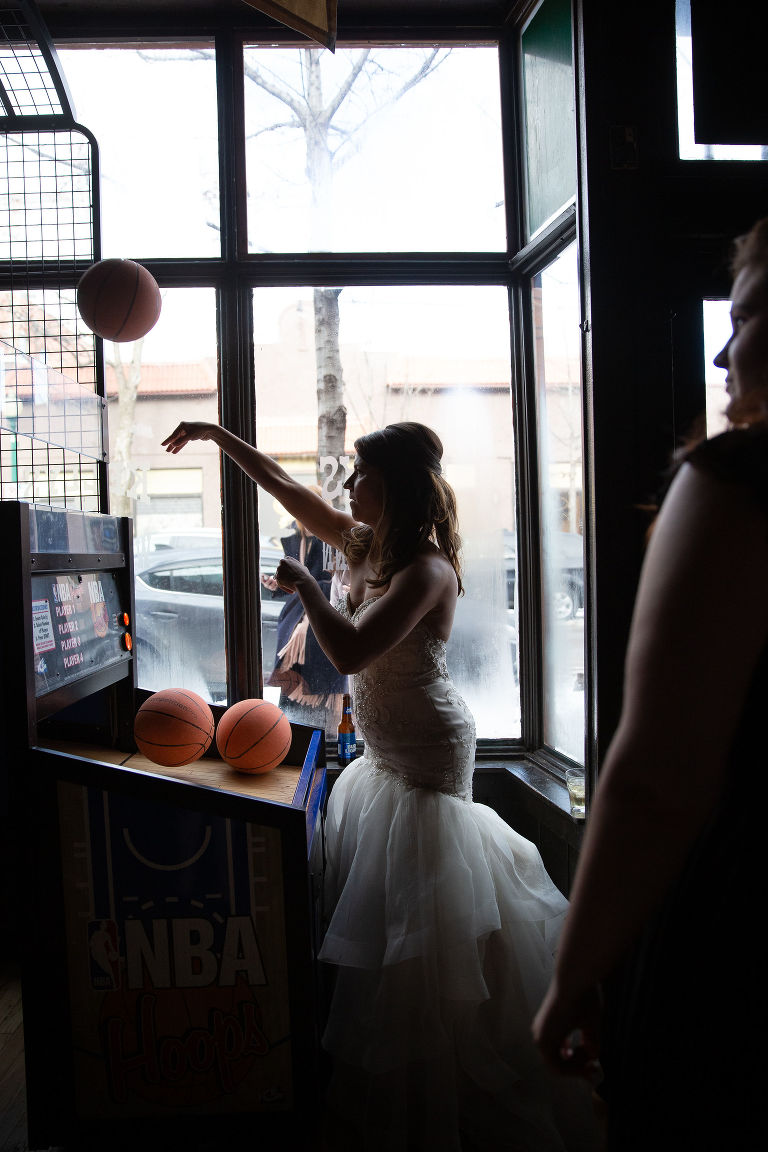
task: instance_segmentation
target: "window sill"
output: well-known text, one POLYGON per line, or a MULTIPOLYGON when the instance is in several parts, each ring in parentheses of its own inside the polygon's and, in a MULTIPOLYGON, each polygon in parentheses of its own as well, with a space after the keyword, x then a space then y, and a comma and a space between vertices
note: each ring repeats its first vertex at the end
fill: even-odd
MULTIPOLYGON (((505 773, 510 775, 523 784, 545 804, 565 817, 578 829, 584 822, 570 816, 570 807, 567 789, 565 785, 542 767, 523 758, 516 760, 503 759, 495 760, 480 759, 476 762, 475 781, 479 776, 505 773)), ((330 757, 327 772, 330 781, 335 781, 342 770, 330 757)))
POLYGON ((478 774, 486 772, 503 772, 509 774, 522 783, 544 803, 555 811, 563 814, 577 828, 584 823, 571 816, 567 787, 543 767, 526 759, 516 760, 481 760, 476 763, 475 780, 478 774))
POLYGON ((474 799, 491 807, 516 831, 538 847, 551 878, 565 895, 569 894, 583 836, 584 822, 571 816, 566 785, 540 765, 527 758, 522 757, 514 760, 482 761, 477 765, 473 785, 474 799))
MULTIPOLYGON (((575 839, 580 839, 582 829, 584 822, 571 816, 567 789, 564 783, 558 780, 544 768, 526 759, 522 758, 515 760, 504 759, 494 760, 481 759, 476 762, 474 781, 476 785, 483 777, 508 776, 521 785, 538 801, 550 809, 553 817, 564 822, 564 827, 572 828, 575 839)), ((332 760, 328 766, 329 783, 335 782, 342 770, 332 760)))

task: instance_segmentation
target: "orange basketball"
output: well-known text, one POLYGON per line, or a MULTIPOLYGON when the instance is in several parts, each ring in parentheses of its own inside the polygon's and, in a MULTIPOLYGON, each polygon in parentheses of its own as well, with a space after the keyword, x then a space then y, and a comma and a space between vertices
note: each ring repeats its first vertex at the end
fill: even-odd
POLYGON ((176 767, 190 763, 200 758, 211 744, 215 726, 213 714, 208 704, 196 693, 183 689, 169 689, 157 692, 147 699, 140 707, 134 721, 134 738, 140 752, 155 763, 165 766, 176 767))
POLYGON ((241 701, 227 709, 219 722, 216 734, 216 742, 220 755, 232 768, 245 773, 265 773, 280 764, 287 754, 291 744, 292 732, 289 720, 279 707, 263 699, 254 698, 241 701))
POLYGON ((140 339, 155 325, 161 310, 160 291, 156 281, 146 268, 130 259, 106 259, 94 264, 82 275, 77 287, 77 303, 83 322, 97 335, 114 342, 126 342, 140 339))

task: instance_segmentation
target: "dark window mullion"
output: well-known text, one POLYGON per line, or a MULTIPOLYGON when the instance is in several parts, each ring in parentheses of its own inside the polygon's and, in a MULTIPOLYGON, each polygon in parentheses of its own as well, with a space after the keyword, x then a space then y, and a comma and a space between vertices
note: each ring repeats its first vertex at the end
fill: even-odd
MULTIPOLYGON (((240 36, 225 30, 216 36, 221 247, 224 274, 217 288, 217 308, 219 359, 219 417, 222 425, 247 442, 255 443, 255 404, 253 373, 251 289, 244 285, 237 260, 247 252, 243 88, 242 42, 240 36)), ((262 695, 262 682, 257 494, 255 484, 222 454, 222 489, 225 602, 225 628, 229 702, 262 695)))
POLYGON ((221 256, 228 265, 234 264, 240 252, 244 251, 239 244, 240 234, 245 234, 246 226, 244 219, 246 198, 245 181, 243 119, 242 45, 239 38, 230 34, 218 34, 215 41, 219 145, 219 187, 221 242, 221 256))
MULTIPOLYGON (((222 485, 225 600, 225 628, 230 702, 262 695, 263 682, 261 655, 259 558, 258 553, 258 513, 256 484, 222 453, 222 485)), ((247 442, 255 444, 255 400, 253 374, 251 290, 229 275, 218 292, 219 373, 220 383, 220 420, 222 425, 247 442)))
POLYGON ((535 749, 541 745, 543 725, 542 677, 542 641, 539 482, 532 310, 529 280, 520 280, 511 292, 512 347, 513 351, 513 396, 515 423, 518 503, 517 578, 517 613, 522 742, 528 749, 535 749))

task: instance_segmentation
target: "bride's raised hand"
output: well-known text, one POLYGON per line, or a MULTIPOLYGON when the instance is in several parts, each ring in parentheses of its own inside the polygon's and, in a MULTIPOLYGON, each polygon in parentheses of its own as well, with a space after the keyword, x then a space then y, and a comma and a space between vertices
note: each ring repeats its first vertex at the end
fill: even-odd
POLYGON ((298 586, 302 581, 309 582, 314 580, 307 568, 297 560, 291 557, 282 557, 275 572, 275 579, 279 587, 288 592, 298 591, 298 586))
POLYGON ((177 453, 190 441, 211 439, 217 426, 206 422, 181 422, 176 428, 161 444, 166 447, 166 452, 177 453))

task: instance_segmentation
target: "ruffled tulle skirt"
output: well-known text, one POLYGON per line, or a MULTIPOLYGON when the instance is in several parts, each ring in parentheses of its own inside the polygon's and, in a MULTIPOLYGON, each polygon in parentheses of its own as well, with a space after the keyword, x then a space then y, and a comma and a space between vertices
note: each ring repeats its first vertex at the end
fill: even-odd
POLYGON ((530 1022, 550 981, 555 946, 568 903, 548 877, 536 847, 515 832, 489 807, 431 790, 405 786, 396 776, 363 758, 349 766, 334 785, 328 807, 326 893, 330 917, 319 958, 338 967, 323 1043, 332 1056, 334 1069, 329 1095, 329 1148, 367 1151, 500 1149, 506 1152, 589 1152, 600 1147, 588 1086, 558 1078, 547 1071, 530 1038, 530 1022))

